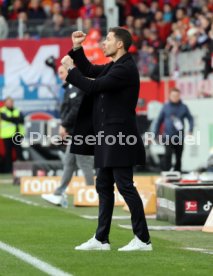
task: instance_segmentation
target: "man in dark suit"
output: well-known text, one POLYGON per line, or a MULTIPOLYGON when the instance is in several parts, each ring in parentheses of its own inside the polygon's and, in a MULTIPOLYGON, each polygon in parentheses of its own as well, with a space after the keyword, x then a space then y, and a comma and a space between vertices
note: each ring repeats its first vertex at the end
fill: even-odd
POLYGON ((105 65, 92 65, 85 56, 83 49, 81 45, 87 36, 83 33, 78 31, 72 34, 73 48, 62 60, 62 64, 68 71, 67 82, 71 83, 82 90, 86 93, 80 108, 75 129, 75 133, 82 136, 85 143, 81 144, 75 142, 75 134, 73 140, 72 151, 79 154, 91 154, 93 151, 95 158, 95 167, 99 169, 96 181, 96 188, 99 195, 99 213, 98 226, 95 236, 85 243, 75 248, 78 250, 110 250, 109 235, 114 203, 114 182, 116 182, 118 190, 124 198, 131 212, 132 225, 135 236, 133 240, 127 245, 119 249, 119 251, 131 251, 136 250, 151 251, 152 247, 145 217, 142 201, 137 191, 133 185, 133 166, 139 164, 145 165, 145 152, 143 143, 136 126, 135 109, 137 103, 140 83, 138 71, 134 61, 128 51, 132 41, 130 33, 126 30, 119 27, 111 28, 103 44, 103 49, 105 56, 112 58, 112 62, 105 65), (92 133, 97 140, 94 146, 88 145, 87 137, 92 133))

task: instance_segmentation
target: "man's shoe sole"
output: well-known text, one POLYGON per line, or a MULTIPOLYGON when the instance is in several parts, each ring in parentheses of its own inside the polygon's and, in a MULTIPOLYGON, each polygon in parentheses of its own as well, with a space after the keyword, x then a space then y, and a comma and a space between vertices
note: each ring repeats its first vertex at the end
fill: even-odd
POLYGON ((75 246, 75 250, 84 251, 109 251, 112 249, 108 248, 98 248, 88 249, 84 249, 76 248, 75 246))
POLYGON ((53 202, 50 200, 46 198, 41 195, 41 198, 47 202, 53 205, 61 207, 62 206, 60 202, 58 203, 53 202))
POLYGON ((145 250, 145 248, 141 249, 143 248, 139 249, 127 250, 118 249, 119 252, 126 252, 139 251, 151 251, 154 249, 150 248, 146 248, 145 250))

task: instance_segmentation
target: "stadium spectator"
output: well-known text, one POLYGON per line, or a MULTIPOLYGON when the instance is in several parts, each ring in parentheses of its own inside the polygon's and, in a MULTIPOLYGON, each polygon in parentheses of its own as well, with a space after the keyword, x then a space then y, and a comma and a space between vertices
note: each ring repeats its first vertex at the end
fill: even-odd
POLYGON ((47 14, 46 14, 44 9, 41 4, 40 0, 31 0, 29 4, 28 11, 28 18, 31 20, 43 20, 47 18, 47 14))
POLYGON ((41 4, 44 10, 48 17, 49 15, 50 17, 52 8, 53 4, 53 1, 51 0, 42 0, 41 4))
POLYGON ((82 19, 93 18, 95 17, 95 13, 96 7, 92 2, 91 0, 85 0, 83 1, 84 5, 80 8, 80 16, 82 19))
POLYGON ((152 56, 153 50, 148 44, 145 40, 142 44, 141 49, 139 49, 138 54, 138 62, 137 64, 139 72, 141 76, 145 77, 149 76, 154 69, 153 54, 152 56))
POLYGON ((20 144, 16 144, 13 142, 16 135, 17 135, 18 139, 19 142, 20 140, 20 134, 24 136, 24 128, 23 124, 24 122, 24 118, 20 110, 15 107, 14 106, 14 102, 12 98, 8 96, 5 100, 4 105, 0 110, 0 138, 3 139, 5 150, 5 172, 7 173, 11 173, 12 171, 12 154, 13 150, 15 150, 17 159, 19 160, 23 160, 22 151, 20 144))
POLYGON ((159 41, 163 42, 164 45, 165 43, 167 38, 170 33, 171 29, 171 24, 167 22, 166 23, 163 19, 163 13, 161 11, 157 11, 155 14, 154 18, 155 20, 156 30, 158 34, 159 40, 159 41))
MULTIPOLYGON (((142 35, 143 24, 143 20, 139 18, 138 18, 134 20, 133 26, 135 35, 137 35, 139 40, 141 39, 142 35)), ((139 44, 138 47, 139 49, 139 44)))
POLYGON ((18 18, 18 38, 21 39, 25 38, 29 38, 28 27, 28 17, 26 12, 25 11, 21 11, 20 13, 19 11, 18 18))
POLYGON ((59 2, 54 2, 52 8, 52 13, 51 11, 52 16, 57 15, 61 15, 62 14, 62 10, 61 6, 59 2))
POLYGON ((129 53, 131 53, 136 59, 136 56, 138 52, 138 47, 140 40, 139 36, 136 34, 134 28, 128 28, 128 30, 130 33, 132 37, 132 44, 129 49, 129 53))
POLYGON ((8 36, 8 30, 9 32, 8 28, 8 24, 5 18, 2 14, 1 9, 0 12, 0 39, 6 39, 8 36))
POLYGON ((140 18, 145 19, 147 23, 150 23, 152 21, 153 17, 153 15, 149 8, 147 4, 143 2, 140 2, 138 3, 132 7, 132 9, 131 14, 136 18, 140 18))
POLYGON ((52 35, 50 36, 56 37, 60 37, 64 36, 63 30, 64 26, 64 17, 60 14, 55 14, 52 19, 53 25, 52 29, 53 29, 52 35))
POLYGON ((97 6, 103 6, 103 0, 93 0, 94 5, 97 6))
POLYGON ((83 29, 84 31, 87 35, 87 40, 85 42, 87 43, 87 47, 89 47, 89 46, 93 48, 94 47, 98 47, 102 37, 101 34, 101 30, 98 28, 93 27, 92 20, 90 19, 86 19, 84 20, 83 21, 83 29))
POLYGON ((163 141, 161 141, 165 143, 165 154, 164 159, 163 170, 168 171, 172 168, 172 156, 174 152, 176 158, 176 162, 174 168, 175 171, 181 171, 181 162, 184 145, 184 120, 187 119, 190 125, 189 134, 191 135, 193 131, 193 124, 194 126, 193 118, 187 106, 182 103, 180 96, 180 90, 176 88, 172 88, 169 97, 169 102, 164 104, 164 105, 156 122, 155 131, 154 130, 155 135, 159 134, 160 128, 163 124, 164 126, 163 137, 163 141))
POLYGON ((20 0, 15 0, 12 5, 10 11, 8 13, 8 19, 11 20, 18 20, 19 11, 20 12, 24 10, 24 6, 22 1, 20 0))
MULTIPOLYGON (((69 184, 77 165, 83 172, 87 185, 94 185, 93 173, 94 159, 92 156, 77 155, 70 152, 71 142, 65 138, 69 142, 67 146, 63 163, 63 173, 61 183, 61 185, 55 190, 54 194, 46 194, 42 195, 42 198, 49 202, 60 206, 63 205, 63 195, 66 189, 69 184)), ((67 83, 65 80, 67 76, 67 72, 63 66, 58 67, 58 73, 59 77, 63 82, 63 88, 65 92, 64 97, 61 108, 61 116, 62 124, 59 129, 59 133, 63 139, 68 135, 73 135, 73 131, 79 108, 81 104, 83 97, 83 92, 77 88, 67 83)))
POLYGON ((79 16, 79 10, 77 9, 73 9, 71 6, 71 1, 69 0, 62 0, 62 15, 66 18, 73 19, 77 19, 79 16))
POLYGON ((129 28, 135 27, 134 26, 135 19, 132 15, 128 15, 126 18, 126 20, 124 26, 125 27, 128 29, 129 28))
POLYGON ((208 2, 207 6, 209 11, 212 12, 213 12, 213 0, 208 0, 208 2))
MULTIPOLYGON (((48 19, 42 29, 40 33, 41 37, 65 37, 67 34, 67 29, 65 26, 64 18, 61 13, 56 13, 54 14, 53 14, 52 18, 48 19)), ((70 34, 70 29, 69 32, 70 34)))
POLYGON ((158 11, 160 10, 159 5, 159 1, 152 1, 150 4, 150 11, 152 14, 153 15, 158 11))
POLYGON ((83 5, 83 0, 70 0, 71 2, 71 8, 75 10, 79 10, 83 5))
POLYGON ((170 4, 169 3, 165 3, 167 4, 164 4, 163 9, 163 21, 168 23, 172 22, 173 17, 172 8, 170 4))
POLYGON ((93 27, 98 29, 101 30, 102 30, 102 35, 106 35, 106 30, 105 32, 106 26, 106 17, 104 13, 104 9, 102 5, 96 5, 95 15, 93 21, 93 27))

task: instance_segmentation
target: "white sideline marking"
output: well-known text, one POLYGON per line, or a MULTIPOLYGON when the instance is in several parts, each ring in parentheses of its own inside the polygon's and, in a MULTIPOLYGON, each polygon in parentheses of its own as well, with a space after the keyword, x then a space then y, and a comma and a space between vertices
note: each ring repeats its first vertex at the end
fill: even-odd
POLYGON ((11 199, 15 201, 16 201, 30 205, 35 206, 45 207, 46 209, 46 206, 42 205, 32 201, 27 200, 17 197, 6 194, 2 194, 0 195, 6 198, 11 199))
MULTIPOLYGON (((202 226, 148 226, 149 231, 150 230, 163 231, 200 231, 202 230, 202 226)), ((119 224, 118 226, 122 228, 132 230, 132 225, 123 225, 119 224)))
POLYGON ((0 249, 9 253, 20 259, 26 263, 27 263, 44 272, 49 275, 54 276, 72 276, 72 275, 61 270, 47 263, 42 261, 35 257, 18 249, 0 241, 0 249))
MULTIPOLYGON (((93 220, 98 219, 98 216, 87 215, 83 215, 80 217, 87 219, 93 220)), ((132 217, 128 216, 113 216, 112 219, 122 220, 123 219, 129 219, 132 217)))
MULTIPOLYGON (((113 216, 112 219, 119 220, 131 219, 131 217, 129 216, 113 216)), ((98 219, 98 216, 87 215, 83 215, 80 217, 87 219, 93 220, 98 219)), ((153 215, 148 216, 150 215, 146 216, 146 218, 152 219, 157 218, 155 217, 157 216, 153 215)))
POLYGON ((184 249, 196 252, 201 252, 202 253, 209 254, 213 255, 213 250, 201 248, 197 248, 185 247, 186 248, 182 248, 184 249))
POLYGON ((5 184, 11 184, 13 180, 12 178, 10 179, 2 179, 0 180, 0 184, 4 185, 5 184))

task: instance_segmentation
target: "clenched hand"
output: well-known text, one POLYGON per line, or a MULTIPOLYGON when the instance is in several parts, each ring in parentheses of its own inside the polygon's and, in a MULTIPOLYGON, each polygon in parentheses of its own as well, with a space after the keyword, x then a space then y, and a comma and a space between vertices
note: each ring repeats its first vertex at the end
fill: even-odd
POLYGON ((74 68, 74 64, 72 58, 69 56, 67 55, 63 57, 61 61, 61 63, 64 67, 66 70, 74 68))

